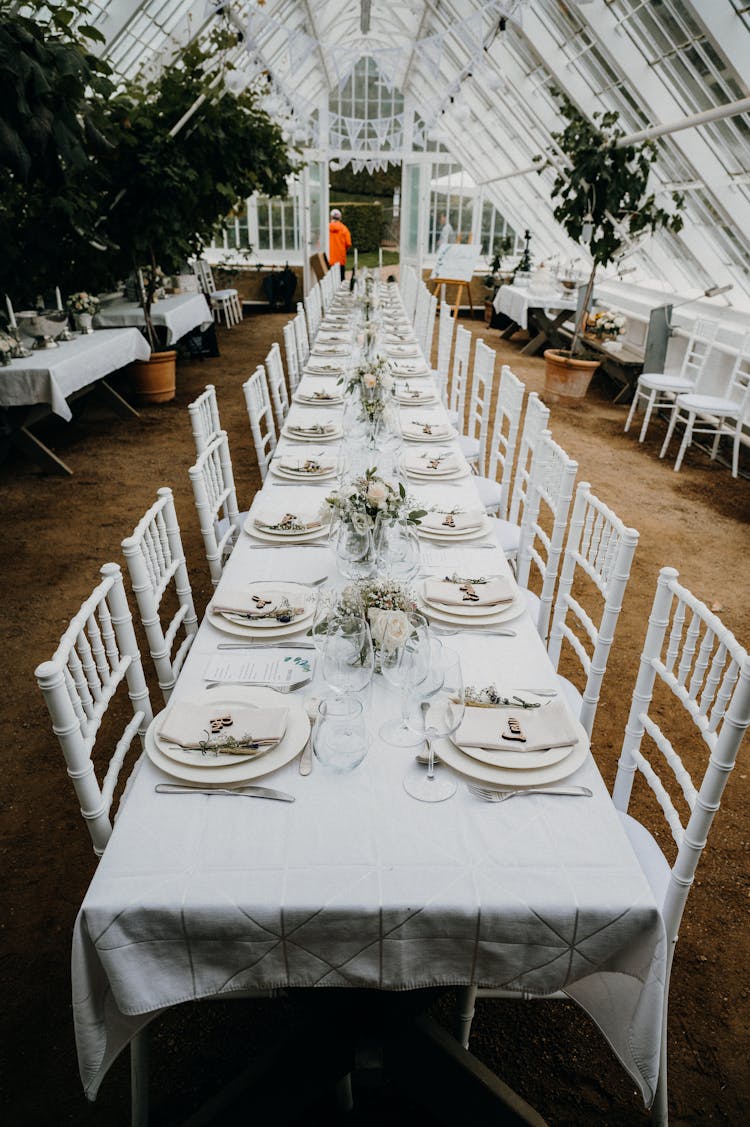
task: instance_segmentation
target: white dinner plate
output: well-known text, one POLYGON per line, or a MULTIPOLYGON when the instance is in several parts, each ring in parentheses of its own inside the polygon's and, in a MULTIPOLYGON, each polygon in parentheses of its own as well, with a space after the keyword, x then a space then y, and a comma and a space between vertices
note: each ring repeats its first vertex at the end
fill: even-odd
POLYGON ((244 531, 250 536, 260 540, 272 543, 282 543, 291 544, 319 539, 327 539, 329 531, 328 525, 324 525, 319 529, 308 531, 303 533, 289 532, 267 532, 254 526, 252 519, 249 515, 245 522, 244 531))
POLYGON ((468 616, 441 609, 425 602, 423 598, 418 595, 418 609, 427 617, 438 623, 454 626, 462 626, 468 628, 478 628, 476 633, 481 634, 481 627, 497 625, 509 622, 521 616, 526 608, 526 602, 520 591, 518 596, 509 604, 489 614, 468 616))
MULTIPOLYGON (((165 754, 157 745, 156 732, 162 725, 166 709, 156 716, 147 730, 145 741, 146 753, 155 765, 172 777, 207 787, 214 786, 222 787, 244 783, 274 771, 290 762, 305 746, 310 730, 310 722, 306 712, 304 700, 287 695, 280 695, 273 690, 261 687, 235 687, 230 692, 217 692, 210 700, 219 707, 229 707, 233 704, 258 707, 288 707, 287 727, 283 738, 274 748, 259 756, 238 762, 222 766, 215 767, 209 771, 204 767, 176 761, 165 754)), ((173 696, 169 707, 179 704, 173 696)))
POLYGON ((467 463, 448 473, 422 472, 404 467, 407 476, 412 480, 421 484, 425 484, 429 482, 436 482, 453 480, 465 478, 471 474, 471 470, 467 463))
POLYGON ((290 431, 287 425, 284 425, 281 430, 281 435, 291 441, 310 443, 326 443, 340 440, 343 436, 343 431, 341 427, 337 427, 332 432, 325 434, 309 433, 297 433, 290 431))
POLYGON ((278 625, 268 629, 258 627, 239 622, 234 622, 214 611, 209 604, 206 611, 206 619, 217 629, 232 636, 252 640, 258 639, 269 642, 279 638, 287 638, 292 635, 301 634, 300 641, 310 625, 313 615, 286 625, 278 625))
POLYGON ((397 393, 393 397, 400 406, 423 406, 434 405, 439 401, 437 396, 434 392, 427 395, 416 397, 411 396, 407 393, 397 393))
POLYGON ((303 369, 303 374, 313 375, 317 377, 339 377, 344 374, 344 365, 327 362, 322 359, 316 362, 308 360, 303 369))
POLYGON ((467 754, 455 745, 451 740, 443 739, 435 743, 435 752, 444 763, 464 776, 475 781, 510 789, 543 785, 561 780, 574 772, 584 763, 589 751, 588 740, 583 730, 576 720, 576 726, 580 732, 578 741, 565 757, 556 762, 547 765, 520 769, 497 766, 481 763, 467 754))
POLYGON ((409 365, 405 363, 400 363, 391 357, 391 368, 392 374, 396 377, 402 377, 407 376, 410 378, 416 378, 430 375, 430 369, 426 363, 409 365))
POLYGON ((423 530, 418 525, 417 530, 417 534, 424 538, 438 543, 447 544, 459 543, 481 539, 487 536, 489 531, 489 526, 481 527, 477 530, 465 531, 461 530, 457 532, 446 534, 427 529, 423 530))
POLYGON ((402 428, 402 437, 405 442, 424 443, 437 443, 448 442, 456 438, 458 433, 455 428, 451 427, 449 433, 434 434, 430 435, 426 434, 420 435, 416 435, 408 433, 402 428))
POLYGON ((318 398, 312 396, 308 397, 296 391, 293 396, 294 401, 306 406, 313 406, 322 409, 329 407, 340 406, 343 402, 343 395, 331 395, 328 399, 318 398))
POLYGON ((325 481, 330 481, 336 477, 336 468, 322 473, 315 474, 298 471, 293 471, 281 466, 276 465, 272 462, 270 466, 270 470, 273 475, 282 479, 297 482, 306 482, 312 485, 318 482, 325 481))
POLYGON ((481 535, 486 535, 492 526, 489 518, 485 516, 481 524, 476 529, 434 529, 426 528, 423 530, 424 534, 433 538, 441 539, 446 541, 461 540, 469 538, 476 538, 481 535))
MULTIPOLYGON (((494 608, 479 606, 470 603, 462 604, 460 608, 447 603, 427 600, 425 594, 427 578, 419 584, 418 590, 420 597, 429 607, 441 613, 456 614, 460 617, 481 618, 507 609, 519 599, 523 597, 517 588, 511 598, 494 608)), ((439 578, 433 575, 432 579, 439 578)))
POLYGON ((296 617, 292 623, 281 623, 273 619, 249 620, 239 612, 235 614, 217 610, 210 604, 213 613, 229 622, 244 627, 251 626, 264 632, 277 629, 283 625, 295 625, 299 628, 312 618, 317 601, 317 591, 293 582, 275 581, 251 581, 247 586, 260 588, 268 597, 280 600, 286 597, 292 606, 299 606, 303 608, 303 613, 296 617))

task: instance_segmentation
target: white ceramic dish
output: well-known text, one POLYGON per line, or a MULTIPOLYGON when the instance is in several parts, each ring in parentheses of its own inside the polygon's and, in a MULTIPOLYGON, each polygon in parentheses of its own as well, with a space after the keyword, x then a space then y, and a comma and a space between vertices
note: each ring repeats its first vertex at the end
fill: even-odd
POLYGON ((589 745, 583 729, 577 724, 580 731, 579 740, 566 756, 557 762, 545 766, 529 767, 524 769, 493 766, 478 761, 467 754, 446 738, 435 743, 435 751, 443 762, 464 776, 474 781, 511 789, 515 787, 522 788, 543 785, 559 781, 571 774, 584 763, 589 752, 589 745))
MULTIPOLYGON (((176 761, 164 753, 157 744, 156 733, 162 725, 166 709, 156 716, 147 731, 145 741, 146 753, 155 765, 172 777, 202 786, 224 787, 244 783, 274 771, 291 761, 303 748, 309 735, 310 722, 306 712, 304 700, 287 695, 281 695, 270 689, 259 687, 237 687, 228 692, 211 693, 210 702, 220 708, 239 704, 256 707, 284 707, 288 709, 287 727, 283 738, 274 748, 260 756, 207 770, 206 767, 176 761)), ((179 704, 173 697, 169 707, 179 704)))
POLYGON ((324 473, 314 474, 294 471, 290 470, 285 467, 277 466, 272 462, 270 468, 271 473, 278 478, 299 483, 308 483, 312 485, 318 482, 330 481, 336 477, 336 469, 330 470, 324 473))
MULTIPOLYGON (((291 605, 304 608, 304 612, 294 619, 294 624, 299 627, 312 617, 317 600, 317 592, 313 589, 291 582, 254 581, 249 584, 251 588, 256 585, 267 597, 273 600, 287 599, 291 605)), ((229 612, 216 611, 212 605, 211 610, 220 617, 241 626, 250 626, 264 631, 275 630, 281 625, 292 625, 292 623, 281 623, 273 619, 247 620, 241 613, 233 614, 229 612)))
POLYGON ((437 608, 427 603, 418 595, 418 609, 430 619, 438 623, 452 626, 463 627, 470 629, 477 628, 477 633, 481 635, 481 627, 498 625, 512 621, 522 615, 526 609, 525 598, 520 594, 511 604, 489 614, 468 616, 437 608))
POLYGON ((324 443, 338 441, 343 437, 343 431, 341 427, 337 427, 331 432, 326 434, 306 433, 296 433, 290 430, 286 424, 281 428, 281 435, 291 441, 309 443, 324 443))
POLYGON ((314 617, 312 612, 306 617, 287 625, 278 625, 268 629, 250 625, 240 621, 234 622, 223 615, 213 611, 209 603, 206 613, 206 617, 211 624, 223 633, 248 640, 253 640, 257 639, 270 642, 278 638, 286 638, 292 635, 300 634, 302 640, 314 617))

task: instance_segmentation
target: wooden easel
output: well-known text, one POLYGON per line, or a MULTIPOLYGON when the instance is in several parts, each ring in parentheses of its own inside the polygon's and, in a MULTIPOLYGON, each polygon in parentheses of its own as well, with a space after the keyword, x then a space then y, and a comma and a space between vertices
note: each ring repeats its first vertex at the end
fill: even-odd
POLYGON ((458 315, 458 311, 461 303, 462 290, 466 288, 468 303, 471 310, 472 320, 475 317, 474 308, 471 297, 470 283, 462 279, 436 278, 431 280, 434 286, 433 290, 433 294, 438 294, 438 287, 445 286, 457 286, 455 303, 453 307, 453 313, 455 319, 458 315))

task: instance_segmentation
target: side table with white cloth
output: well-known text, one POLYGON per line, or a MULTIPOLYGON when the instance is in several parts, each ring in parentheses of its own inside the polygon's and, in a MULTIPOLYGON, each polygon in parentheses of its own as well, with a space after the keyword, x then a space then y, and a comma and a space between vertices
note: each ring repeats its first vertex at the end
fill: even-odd
MULTIPOLYGON (((181 294, 166 297, 154 303, 151 309, 151 318, 154 326, 164 330, 164 343, 169 347, 194 329, 205 331, 213 324, 213 318, 204 294, 181 294)), ((137 303, 120 300, 104 304, 94 318, 94 325, 96 329, 128 326, 145 327, 145 319, 142 308, 137 303)))
POLYGON ((509 339, 519 329, 531 329, 533 337, 521 350, 522 354, 535 355, 545 347, 561 347, 560 342, 557 338, 557 331, 576 309, 577 296, 566 292, 535 293, 528 288, 515 285, 504 285, 499 288, 493 303, 495 311, 508 317, 512 323, 500 333, 503 339, 509 339))
MULTIPOLYGON (((300 775, 296 754, 270 773, 261 760, 248 769, 254 777, 294 796, 293 804, 216 795, 164 795, 154 788, 185 771, 158 754, 159 717, 77 919, 73 945, 73 1000, 80 1071, 86 1093, 92 1099, 116 1055, 156 1014, 183 1001, 236 996, 249 990, 352 988, 391 992, 476 984, 544 995, 569 988, 596 973, 604 984, 591 1015, 613 1029, 612 1046, 650 1104, 658 1077, 666 951, 662 918, 577 722, 574 767, 565 781, 590 787, 592 798, 529 797, 501 806, 479 801, 462 784, 450 802, 415 803, 401 783, 416 751, 382 743, 377 725, 400 714, 398 693, 378 674, 368 690, 369 752, 355 771, 337 775, 316 762, 310 775, 300 775)), ((317 512, 332 482, 289 484, 269 473, 212 599, 256 582, 337 580, 333 550, 311 530, 298 533, 296 544, 257 530, 254 512, 317 512)), ((508 694, 522 687, 555 691, 556 675, 524 604, 509 619, 512 636, 481 627, 457 629, 446 643, 460 655, 465 682, 483 686, 490 680, 508 694)), ((237 658, 227 644, 243 645, 241 628, 209 612, 199 629, 170 702, 231 699, 231 685, 208 688, 219 658, 237 658)), ((502 552, 481 532, 452 543, 430 535, 423 541, 422 566, 426 575, 492 575, 514 582, 502 552)), ((470 474, 409 485, 423 507, 482 509, 470 474)), ((296 694, 272 695, 296 717, 307 696, 322 697, 327 689, 318 657, 311 682, 296 694)), ((473 775, 453 744, 439 740, 436 751, 462 783, 473 775)), ((276 459, 299 453, 299 443, 281 438, 276 459)), ((281 645, 310 640, 291 626, 281 645)), ((455 438, 434 442, 460 459, 455 438)), ((319 449, 335 454, 334 442, 319 449)))
POLYGON ((0 369, 0 407, 7 409, 9 426, 9 438, 12 444, 29 453, 46 469, 59 474, 71 474, 72 470, 45 445, 29 428, 52 413, 67 421, 72 419, 70 402, 91 389, 96 390, 117 413, 128 419, 139 414, 111 387, 104 377, 134 361, 147 359, 150 354, 149 344, 135 327, 102 331, 76 337, 70 341, 59 342, 57 348, 32 351, 30 356, 13 360, 10 365, 0 369))

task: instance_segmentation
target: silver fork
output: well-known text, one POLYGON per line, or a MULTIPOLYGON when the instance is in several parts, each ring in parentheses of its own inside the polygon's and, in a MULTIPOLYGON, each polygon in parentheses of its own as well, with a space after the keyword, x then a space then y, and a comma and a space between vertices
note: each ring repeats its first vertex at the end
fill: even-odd
POLYGON ((217 681, 207 682, 207 687, 211 689, 216 687, 220 688, 229 685, 235 685, 258 687, 267 687, 281 694, 286 694, 296 691, 310 683, 311 677, 307 677, 303 679, 290 682, 280 683, 257 680, 217 681))
POLYGON ((468 783, 467 788, 472 795, 488 802, 503 802, 518 796, 537 795, 553 795, 591 797, 593 793, 589 787, 573 785, 552 787, 525 788, 510 790, 505 790, 484 786, 478 784, 468 783))

